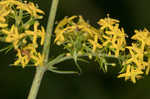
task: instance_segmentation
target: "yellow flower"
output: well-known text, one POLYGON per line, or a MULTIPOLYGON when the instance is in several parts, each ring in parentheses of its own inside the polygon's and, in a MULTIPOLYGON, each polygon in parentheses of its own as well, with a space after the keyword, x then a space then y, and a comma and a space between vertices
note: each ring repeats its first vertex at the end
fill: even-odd
POLYGON ((44 44, 45 36, 45 30, 43 26, 41 27, 41 31, 39 35, 41 36, 41 40, 40 44, 43 45, 44 44))
POLYGON ((34 65, 37 66, 43 66, 44 55, 41 55, 41 53, 36 53, 36 55, 32 54, 34 55, 31 55, 31 57, 34 61, 34 65))
POLYGON ((29 44, 22 49, 24 50, 28 50, 31 54, 36 53, 36 51, 37 45, 36 45, 32 43, 30 44, 29 44))
POLYGON ((26 35, 31 36, 33 37, 33 41, 32 39, 33 44, 37 45, 37 39, 38 37, 41 38, 41 45, 43 45, 45 36, 45 30, 43 26, 41 27, 41 31, 39 28, 38 30, 39 22, 35 22, 34 25, 34 30, 33 31, 31 30, 26 30, 25 33, 26 35))
POLYGON ((139 69, 144 69, 145 68, 145 64, 143 60, 144 58, 144 54, 143 56, 144 50, 142 49, 137 47, 137 45, 133 44, 131 44, 133 45, 129 47, 129 46, 125 48, 128 48, 131 55, 131 58, 126 61, 126 64, 132 63, 132 62, 136 64, 139 69))
POLYGON ((80 30, 81 28, 81 32, 82 31, 89 34, 92 38, 93 37, 95 36, 93 35, 98 33, 98 30, 97 32, 95 28, 90 26, 91 27, 83 25, 79 25, 77 26, 80 30))
POLYGON ((2 23, 0 23, 0 28, 4 28, 8 26, 8 24, 2 23))
POLYGON ((6 21, 5 16, 7 16, 10 12, 10 10, 9 10, 4 7, 5 8, 1 8, 0 13, 0 22, 4 23, 6 21))
POLYGON ((103 35, 103 38, 106 39, 103 43, 102 45, 105 47, 106 46, 108 46, 106 45, 112 42, 112 37, 109 37, 105 35, 103 35))
POLYGON ((110 14, 107 14, 107 18, 101 19, 98 21, 98 24, 102 26, 101 29, 103 30, 105 28, 110 28, 115 24, 119 23, 121 21, 114 19, 110 18, 109 15, 110 14))
POLYGON ((58 25, 56 27, 54 33, 58 34, 57 33, 59 34, 60 30, 61 32, 62 30, 66 24, 68 24, 70 21, 71 23, 73 19, 77 17, 78 16, 73 16, 69 18, 66 17, 60 21, 58 25))
POLYGON ((126 71, 126 73, 120 74, 118 77, 118 78, 125 77, 125 80, 128 80, 130 76, 130 67, 131 69, 130 65, 128 65, 126 71))
POLYGON ((40 14, 44 14, 44 12, 36 7, 34 4, 34 3, 31 2, 27 3, 23 3, 19 1, 15 0, 4 0, 0 2, 0 5, 4 5, 8 6, 12 5, 10 6, 15 5, 16 5, 18 10, 19 9, 26 11, 32 16, 33 16, 38 19, 41 19, 43 16, 38 15, 38 12, 40 14))
POLYGON ((5 17, 10 13, 10 9, 5 5, 0 5, 0 28, 4 28, 8 26, 8 24, 6 22, 6 18, 5 17))
POLYGON ((66 16, 64 19, 60 21, 58 25, 56 27, 54 32, 57 34, 58 32, 59 34, 59 30, 60 32, 62 28, 66 23, 67 25, 68 20, 66 16))
POLYGON ((68 18, 68 22, 70 22, 74 20, 74 19, 78 17, 76 16, 72 16, 68 18))
POLYGON ((86 35, 87 40, 89 37, 93 37, 94 39, 94 35, 96 35, 99 31, 93 27, 91 26, 86 22, 84 20, 82 16, 79 16, 78 22, 74 22, 73 18, 74 19, 78 17, 77 16, 73 16, 68 18, 66 16, 64 19, 59 22, 59 23, 56 27, 55 31, 56 37, 54 43, 55 41, 57 45, 59 45, 66 41, 66 39, 67 41, 69 36, 69 38, 72 37, 77 36, 78 32, 82 32, 84 36, 85 33, 86 35))
POLYGON ((95 52, 96 50, 96 48, 102 48, 102 44, 101 46, 98 42, 98 35, 95 35, 94 40, 94 41, 90 39, 87 40, 93 45, 93 47, 92 51, 95 52))
POLYGON ((119 24, 115 24, 115 25, 109 28, 111 30, 106 30, 105 33, 107 33, 102 36, 104 39, 103 45, 104 47, 108 45, 109 44, 110 44, 110 48, 114 48, 113 49, 115 48, 115 52, 114 52, 116 57, 119 56, 120 51, 122 51, 126 48, 123 47, 126 45, 125 35, 126 36, 122 27, 121 31, 119 28, 119 24))
POLYGON ((71 27, 67 27, 61 30, 58 31, 60 32, 56 34, 56 38, 55 38, 54 42, 58 43, 56 44, 58 45, 62 44, 65 40, 64 34, 67 30, 67 32, 71 32, 76 31, 74 30, 78 27, 74 26, 69 26, 71 27))
POLYGON ((18 59, 14 62, 14 65, 20 65, 21 63, 22 67, 24 67, 29 63, 30 59, 28 55, 27 54, 21 55, 23 54, 21 50, 19 49, 17 49, 17 55, 18 59))
POLYGON ((63 34, 64 33, 60 33, 62 34, 56 35, 56 37, 54 41, 54 43, 55 41, 57 45, 61 45, 64 41, 65 40, 63 34))
POLYGON ((0 5, 6 5, 7 6, 13 3, 19 2, 15 0, 2 0, 1 2, 0 0, 0 5))
POLYGON ((79 19, 78 24, 90 27, 90 25, 86 22, 85 21, 82 16, 79 16, 79 19))
POLYGON ((21 49, 17 49, 17 59, 14 63, 14 65, 22 65, 22 67, 24 67, 30 63, 28 62, 32 62, 35 66, 42 66, 43 64, 44 56, 40 54, 42 53, 37 52, 36 47, 37 49, 37 46, 33 44, 28 44, 28 45, 21 49))
POLYGON ((54 43, 55 41, 57 45, 58 45, 62 44, 65 40, 64 34, 67 30, 67 32, 71 32, 75 30, 77 27, 75 26, 67 26, 65 29, 64 25, 65 27, 68 23, 72 22, 72 24, 73 24, 72 20, 78 16, 73 16, 69 18, 65 17, 63 20, 62 19, 56 27, 54 32, 56 35, 56 39, 55 37, 54 43))
POLYGON ((15 49, 17 49, 19 45, 19 40, 23 38, 24 36, 25 38, 25 34, 24 33, 20 34, 18 32, 18 28, 14 25, 12 25, 10 30, 2 29, 2 32, 7 35, 5 39, 5 41, 9 43, 13 43, 15 49))
POLYGON ((143 49, 145 44, 149 46, 150 46, 150 32, 146 29, 142 30, 144 31, 139 30, 141 31, 135 30, 135 35, 132 36, 132 39, 141 41, 142 43, 142 45, 143 49))
POLYGON ((96 34, 100 32, 95 28, 93 27, 84 20, 82 16, 79 16, 79 20, 78 23, 77 23, 79 28, 83 30, 82 31, 89 33, 91 37, 93 37, 95 33, 96 34))
POLYGON ((44 17, 39 15, 36 13, 44 14, 44 12, 36 7, 34 4, 35 3, 30 2, 26 4, 25 3, 22 7, 21 5, 16 8, 21 9, 27 11, 28 13, 36 18, 41 19, 44 17))
POLYGON ((23 50, 28 51, 29 51, 28 55, 30 58, 30 60, 32 60, 35 66, 42 66, 43 64, 44 56, 40 54, 42 53, 37 52, 36 48, 38 47, 34 44, 32 43, 30 44, 28 44, 25 48, 24 46, 23 50))
POLYGON ((130 80, 134 83, 136 83, 136 78, 141 78, 140 74, 144 74, 143 73, 142 71, 138 69, 134 69, 134 67, 133 67, 129 65, 128 64, 126 71, 126 73, 120 74, 118 77, 118 78, 125 77, 125 80, 132 79, 130 80))

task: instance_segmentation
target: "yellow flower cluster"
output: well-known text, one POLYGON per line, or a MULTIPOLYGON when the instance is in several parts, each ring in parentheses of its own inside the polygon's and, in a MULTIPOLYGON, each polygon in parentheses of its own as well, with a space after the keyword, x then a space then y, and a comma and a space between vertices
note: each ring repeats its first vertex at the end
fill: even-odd
POLYGON ((4 42, 8 43, 13 45, 14 48, 17 52, 16 57, 17 55, 17 59, 14 63, 14 65, 20 65, 24 67, 30 63, 36 66, 42 66, 42 64, 44 57, 41 53, 36 50, 38 50, 40 49, 38 48, 44 44, 45 34, 45 30, 43 26, 40 26, 40 24, 37 19, 41 19, 43 16, 38 14, 44 14, 44 12, 36 7, 32 2, 26 3, 28 2, 23 3, 19 1, 15 0, 4 0, 0 1, 0 30, 2 37, 0 38, 4 38, 4 42), (26 14, 30 15, 29 18, 29 20, 25 21, 24 22, 24 18, 23 18, 26 14), (9 20, 8 19, 13 17, 15 22, 8 23, 9 20), (20 18, 21 24, 16 22, 20 19, 16 19, 19 17, 20 18), (40 42, 40 46, 39 44, 40 42))
MULTIPOLYGON (((150 49, 149 51, 150 45, 150 33, 146 28, 142 31, 135 30, 135 34, 131 39, 137 41, 130 46, 126 45, 126 41, 125 37, 127 37, 126 33, 125 33, 123 28, 120 28, 119 24, 119 20, 113 19, 108 16, 110 15, 107 15, 107 17, 98 21, 98 24, 101 26, 97 29, 88 24, 82 17, 83 16, 76 17, 78 16, 66 17, 61 21, 60 21, 55 30, 55 32, 56 36, 55 41, 57 45, 62 45, 69 50, 69 55, 72 55, 72 51, 76 51, 81 54, 79 55, 86 54, 90 55, 90 57, 89 58, 98 54, 105 54, 111 56, 115 56, 116 58, 120 58, 122 65, 122 69, 118 78, 125 77, 125 80, 130 80, 134 83, 135 83, 137 78, 138 80, 144 72, 144 69, 146 74, 148 74, 150 70, 150 49), (76 45, 76 46, 73 45, 77 44, 76 45)), ((96 57, 96 59, 98 58, 100 57, 96 57)), ((105 57, 101 57, 99 58, 103 58, 105 57)))
POLYGON ((33 36, 32 40, 33 38, 32 43, 35 45, 37 45, 37 38, 40 37, 41 37, 41 41, 40 44, 43 45, 44 43, 45 34, 45 30, 43 26, 42 25, 40 30, 39 28, 38 30, 39 22, 35 22, 34 25, 34 31, 28 30, 25 31, 25 34, 29 36, 33 36))
POLYGON ((55 32, 56 36, 55 41, 57 45, 66 44, 69 49, 73 49, 77 51, 80 54, 84 53, 84 49, 85 49, 83 45, 87 45, 87 43, 91 45, 92 47, 92 51, 95 52, 97 48, 102 48, 102 45, 98 43, 98 42, 100 38, 99 31, 95 28, 90 25, 86 22, 85 21, 82 16, 76 17, 78 16, 73 16, 69 18, 65 17, 64 19, 60 21, 55 30, 55 32), (76 21, 77 19, 77 23, 76 21))
MULTIPOLYGON (((129 47, 126 43, 125 37, 128 37, 125 33, 123 28, 120 28, 119 24, 119 20, 113 19, 107 15, 107 17, 98 21, 99 27, 98 29, 92 26, 84 20, 82 16, 78 16, 66 17, 58 23, 56 27, 54 32, 56 35, 54 42, 58 45, 63 45, 69 52, 66 53, 66 55, 72 55, 75 61, 78 68, 80 69, 78 63, 77 65, 78 56, 87 56, 91 59, 94 55, 96 57, 96 61, 98 61, 101 65, 105 65, 100 67, 107 69, 107 62, 105 59, 107 55, 107 57, 112 56, 122 62, 122 69, 118 78, 125 77, 125 80, 130 80, 134 83, 136 83, 136 79, 140 79, 144 73, 149 74, 150 68, 150 33, 147 29, 141 30, 135 30, 135 35, 133 35, 131 39, 135 41, 129 47)), ((44 27, 40 25, 38 19, 42 19, 44 12, 41 10, 31 2, 25 2, 23 3, 19 1, 15 0, 0 0, 0 38, 3 38, 5 43, 11 44, 17 53, 17 59, 14 63, 14 65, 20 65, 24 67, 30 64, 37 66, 42 66, 43 64, 44 57, 39 51, 41 47, 44 43, 45 35, 45 31, 44 27), (9 22, 9 18, 13 19, 15 21, 9 22), (24 20, 26 15, 28 18, 24 20)))
MULTIPOLYGON (((39 23, 37 22, 34 23, 34 28, 33 32, 32 30, 26 30, 24 33, 18 34, 18 31, 16 31, 16 34, 15 31, 11 32, 10 33, 5 30, 2 31, 5 33, 7 33, 6 40, 6 42, 12 43, 15 49, 16 51, 17 49, 17 55, 18 59, 15 61, 14 65, 19 65, 20 63, 23 67, 25 66, 31 61, 33 62, 35 66, 39 66, 38 65, 42 66, 42 64, 44 57, 40 52, 37 52, 38 47, 41 45, 41 47, 44 43, 45 33, 44 27, 41 27, 41 30, 39 29, 38 28, 39 23), (40 41, 40 45, 38 43, 38 38, 42 39, 40 41), (31 39, 30 41, 28 38, 28 37, 31 39)), ((14 26, 10 27, 13 28, 13 27, 14 26)), ((17 30, 17 28, 15 29, 17 30)))
MULTIPOLYGON (((101 49, 105 47, 109 47, 110 49, 108 50, 110 50, 107 54, 109 53, 110 55, 114 53, 116 57, 118 57, 120 52, 120 51, 124 51, 125 48, 124 48, 126 44, 125 37, 126 36, 123 29, 119 29, 119 21, 115 19, 109 18, 109 15, 107 18, 99 20, 98 24, 101 26, 100 29, 97 29, 93 27, 86 22, 85 21, 82 17, 83 16, 79 16, 78 22, 76 23, 72 20, 78 17, 77 16, 73 16, 69 18, 65 17, 62 21, 60 21, 55 30, 56 38, 55 37, 55 42, 59 45, 71 41, 67 38, 77 39, 76 35, 77 36, 82 35, 84 36, 81 38, 85 40, 81 43, 84 43, 84 45, 87 45, 87 42, 91 45, 93 53, 94 52, 96 52, 96 49, 101 49), (100 33, 103 32, 103 35, 100 33)), ((74 45, 70 43, 69 43, 69 45, 74 45)))
POLYGON ((19 34, 18 32, 18 28, 14 25, 12 25, 10 30, 2 29, 2 33, 6 35, 5 42, 12 43, 15 49, 18 49, 19 41, 25 37, 27 35, 24 33, 19 34))
POLYGON ((136 40, 136 43, 132 43, 132 46, 128 46, 126 47, 129 51, 129 53, 130 57, 122 63, 127 65, 126 73, 121 74, 117 77, 121 78, 119 77, 126 77, 124 78, 131 77, 132 82, 136 83, 134 82, 137 82, 133 79, 138 78, 140 77, 141 79, 141 75, 139 75, 144 73, 144 69, 147 76, 148 75, 150 70, 150 58, 149 53, 150 55, 150 48, 149 50, 150 46, 149 42, 150 38, 150 32, 146 29, 142 30, 144 31, 140 30, 141 31, 135 30, 135 35, 133 35, 131 39, 136 40), (133 69, 134 73, 136 70, 136 75, 130 75, 129 71, 128 67, 129 68, 130 65, 132 68, 131 73, 133 69))
POLYGON ((81 16, 79 16, 79 20, 76 24, 73 20, 76 18, 77 18, 77 16, 73 16, 69 18, 66 17, 62 20, 60 21, 55 30, 56 36, 55 42, 59 45, 65 42, 66 39, 65 38, 66 35, 74 36, 73 32, 74 33, 75 32, 82 31, 84 36, 87 37, 90 35, 91 36, 95 35, 92 33, 96 33, 97 31, 97 30, 84 21, 83 17, 81 16))
MULTIPOLYGON (((136 82, 136 78, 141 78, 141 74, 143 74, 145 69, 146 69, 146 72, 144 72, 148 75, 150 68, 149 61, 150 63, 150 57, 148 57, 144 54, 150 54, 149 52, 150 42, 150 32, 146 29, 145 29, 142 31, 135 30, 135 35, 130 39, 136 40, 136 43, 132 43, 132 45, 127 47, 125 39, 126 35, 124 32, 123 28, 121 29, 119 29, 119 21, 114 19, 109 18, 109 15, 108 17, 104 19, 99 19, 101 20, 97 23, 101 25, 100 30, 104 31, 104 34, 102 35, 104 39, 103 46, 108 46, 108 47, 116 50, 114 52, 116 57, 120 55, 119 51, 125 52, 125 49, 128 49, 129 51, 128 55, 131 56, 125 60, 123 60, 123 64, 122 65, 126 67, 125 73, 120 74, 118 77, 125 77, 125 80, 132 79, 130 80, 134 83, 136 82)), ((109 54, 111 54, 110 51, 109 54)))
POLYGON ((10 10, 7 8, 9 7, 3 4, 0 4, 0 28, 4 28, 8 26, 9 25, 5 23, 6 21, 5 17, 10 13, 10 10))
POLYGON ((36 47, 33 47, 36 45, 32 44, 28 44, 27 46, 21 49, 17 49, 17 55, 15 55, 19 58, 14 62, 14 65, 18 65, 21 64, 22 66, 23 67, 24 67, 32 60, 35 66, 42 66, 43 64, 44 56, 40 54, 42 53, 37 52, 36 47))
POLYGON ((109 49, 109 55, 112 55, 112 51, 114 53, 116 57, 118 57, 120 52, 120 51, 124 51, 125 49, 126 42, 125 38, 126 34, 125 35, 124 30, 122 27, 120 30, 119 25, 119 20, 113 19, 109 17, 109 15, 106 16, 108 17, 104 19, 100 19, 98 23, 101 27, 100 26, 100 31, 104 32, 103 33, 102 38, 103 36, 103 47, 108 47, 109 49))
POLYGON ((130 80, 134 83, 136 83, 136 78, 139 79, 141 78, 140 74, 143 74, 143 72, 137 68, 135 68, 132 66, 128 65, 125 73, 119 75, 118 77, 120 78, 121 77, 125 77, 125 81, 126 80, 132 79, 130 80))
POLYGON ((100 19, 98 22, 99 25, 100 23, 101 27, 102 30, 106 28, 112 28, 113 25, 119 23, 121 21, 114 19, 110 18, 109 15, 109 14, 107 14, 107 17, 103 19, 100 19))
POLYGON ((3 10, 4 8, 3 13, 6 13, 2 16, 6 16, 11 12, 12 13, 13 12, 11 7, 10 9, 10 6, 15 6, 13 5, 17 6, 16 9, 22 10, 27 12, 34 17, 38 19, 41 19, 43 17, 37 14, 39 13, 40 14, 44 14, 44 12, 36 7, 34 4, 35 3, 30 2, 28 3, 24 2, 26 3, 23 3, 17 0, 3 0, 1 1, 0 2, 0 8, 1 6, 3 10))

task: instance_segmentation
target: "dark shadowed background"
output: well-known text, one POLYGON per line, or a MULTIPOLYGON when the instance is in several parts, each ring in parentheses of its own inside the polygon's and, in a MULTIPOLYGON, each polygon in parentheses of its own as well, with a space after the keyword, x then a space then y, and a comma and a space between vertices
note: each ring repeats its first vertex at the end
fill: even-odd
MULTIPOLYGON (((62 75, 50 72, 46 72, 46 73, 43 79, 37 99, 143 99, 150 99, 150 84, 149 86, 150 81, 150 77, 146 75, 143 79, 139 80, 134 84, 128 81, 124 81, 123 79, 117 79, 117 74, 119 71, 118 67, 113 68, 109 68, 108 73, 104 73, 98 69, 98 64, 93 62, 89 64, 82 64, 83 68, 83 72, 80 76, 78 75, 62 75)), ((142 29, 145 27, 150 30, 150 0, 60 0, 56 20, 58 21, 62 19, 63 17, 68 16, 77 15, 81 15, 87 20, 94 26, 96 26, 96 22, 101 18, 106 17, 106 14, 109 13, 111 17, 121 20, 121 26, 124 27, 125 31, 129 35, 133 35, 134 29, 142 29)), ((26 99, 34 76, 35 70, 34 66, 30 68, 12 67, 8 65, 14 62, 14 52, 11 52, 6 55, 4 53, 0 53, 0 99, 26 99)), ((41 22, 46 26, 49 9, 52 0, 29 0, 39 4, 40 8, 46 12, 45 19, 41 22)), ((55 56, 60 51, 60 48, 52 47, 51 56, 55 56)), ((59 65, 75 65, 70 62, 65 62, 59 65)))

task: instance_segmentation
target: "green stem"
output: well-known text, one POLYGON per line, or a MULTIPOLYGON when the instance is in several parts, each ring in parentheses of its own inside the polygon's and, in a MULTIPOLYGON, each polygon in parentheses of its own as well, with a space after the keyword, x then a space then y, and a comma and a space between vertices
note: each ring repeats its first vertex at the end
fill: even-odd
POLYGON ((35 76, 33 80, 32 87, 31 88, 27 99, 36 99, 36 95, 37 96, 40 85, 45 71, 46 71, 46 69, 42 67, 37 67, 36 70, 35 76))
MULTIPOLYGON (((58 56, 58 57, 57 57, 49 62, 47 65, 47 66, 53 66, 57 64, 67 60, 74 59, 74 57, 73 56, 61 56, 61 57, 58 56), (59 57, 59 58, 58 57, 59 57)), ((92 54, 92 56, 96 57, 96 56, 99 56, 99 57, 116 58, 116 59, 120 59, 117 57, 113 55, 109 56, 105 54, 92 54)), ((84 55, 77 55, 77 57, 88 57, 89 55, 88 54, 84 54, 84 55)))
POLYGON ((44 56, 44 60, 43 62, 44 66, 38 67, 36 69, 35 77, 34 77, 32 85, 30 90, 29 95, 27 99, 36 99, 40 85, 41 82, 44 74, 47 69, 46 63, 47 65, 50 50, 51 38, 53 27, 56 14, 58 4, 59 0, 53 0, 52 3, 52 4, 49 16, 46 30, 45 41, 43 50, 43 54, 45 57, 44 56))
POLYGON ((53 27, 56 14, 56 12, 59 0, 53 0, 51 9, 49 19, 48 17, 48 22, 46 30, 47 35, 45 37, 45 45, 44 46, 43 53, 45 57, 44 63, 46 64, 48 62, 48 58, 50 49, 51 42, 51 38, 53 27))

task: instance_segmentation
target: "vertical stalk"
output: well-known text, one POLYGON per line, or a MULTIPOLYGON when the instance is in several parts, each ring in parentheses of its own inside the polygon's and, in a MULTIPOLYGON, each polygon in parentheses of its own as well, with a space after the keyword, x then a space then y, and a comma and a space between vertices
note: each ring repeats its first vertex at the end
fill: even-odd
POLYGON ((46 69, 42 67, 37 67, 36 70, 35 76, 33 80, 32 87, 31 88, 27 99, 36 99, 36 95, 37 96, 40 85, 45 71, 46 71, 46 69))
POLYGON ((50 50, 51 38, 53 27, 56 14, 58 4, 59 0, 52 0, 52 4, 49 14, 49 16, 46 29, 45 42, 44 41, 43 53, 42 53, 44 56, 44 60, 43 62, 44 66, 37 67, 36 70, 35 77, 34 77, 32 85, 27 99, 36 99, 40 85, 41 82, 45 72, 47 70, 46 65, 47 64, 50 50))
POLYGON ((59 0, 53 0, 50 12, 50 15, 49 16, 47 25, 46 30, 47 35, 45 37, 45 44, 44 42, 45 45, 44 46, 43 53, 45 57, 44 63, 47 63, 50 49, 51 43, 51 37, 53 29, 54 22, 56 14, 58 4, 59 0))

